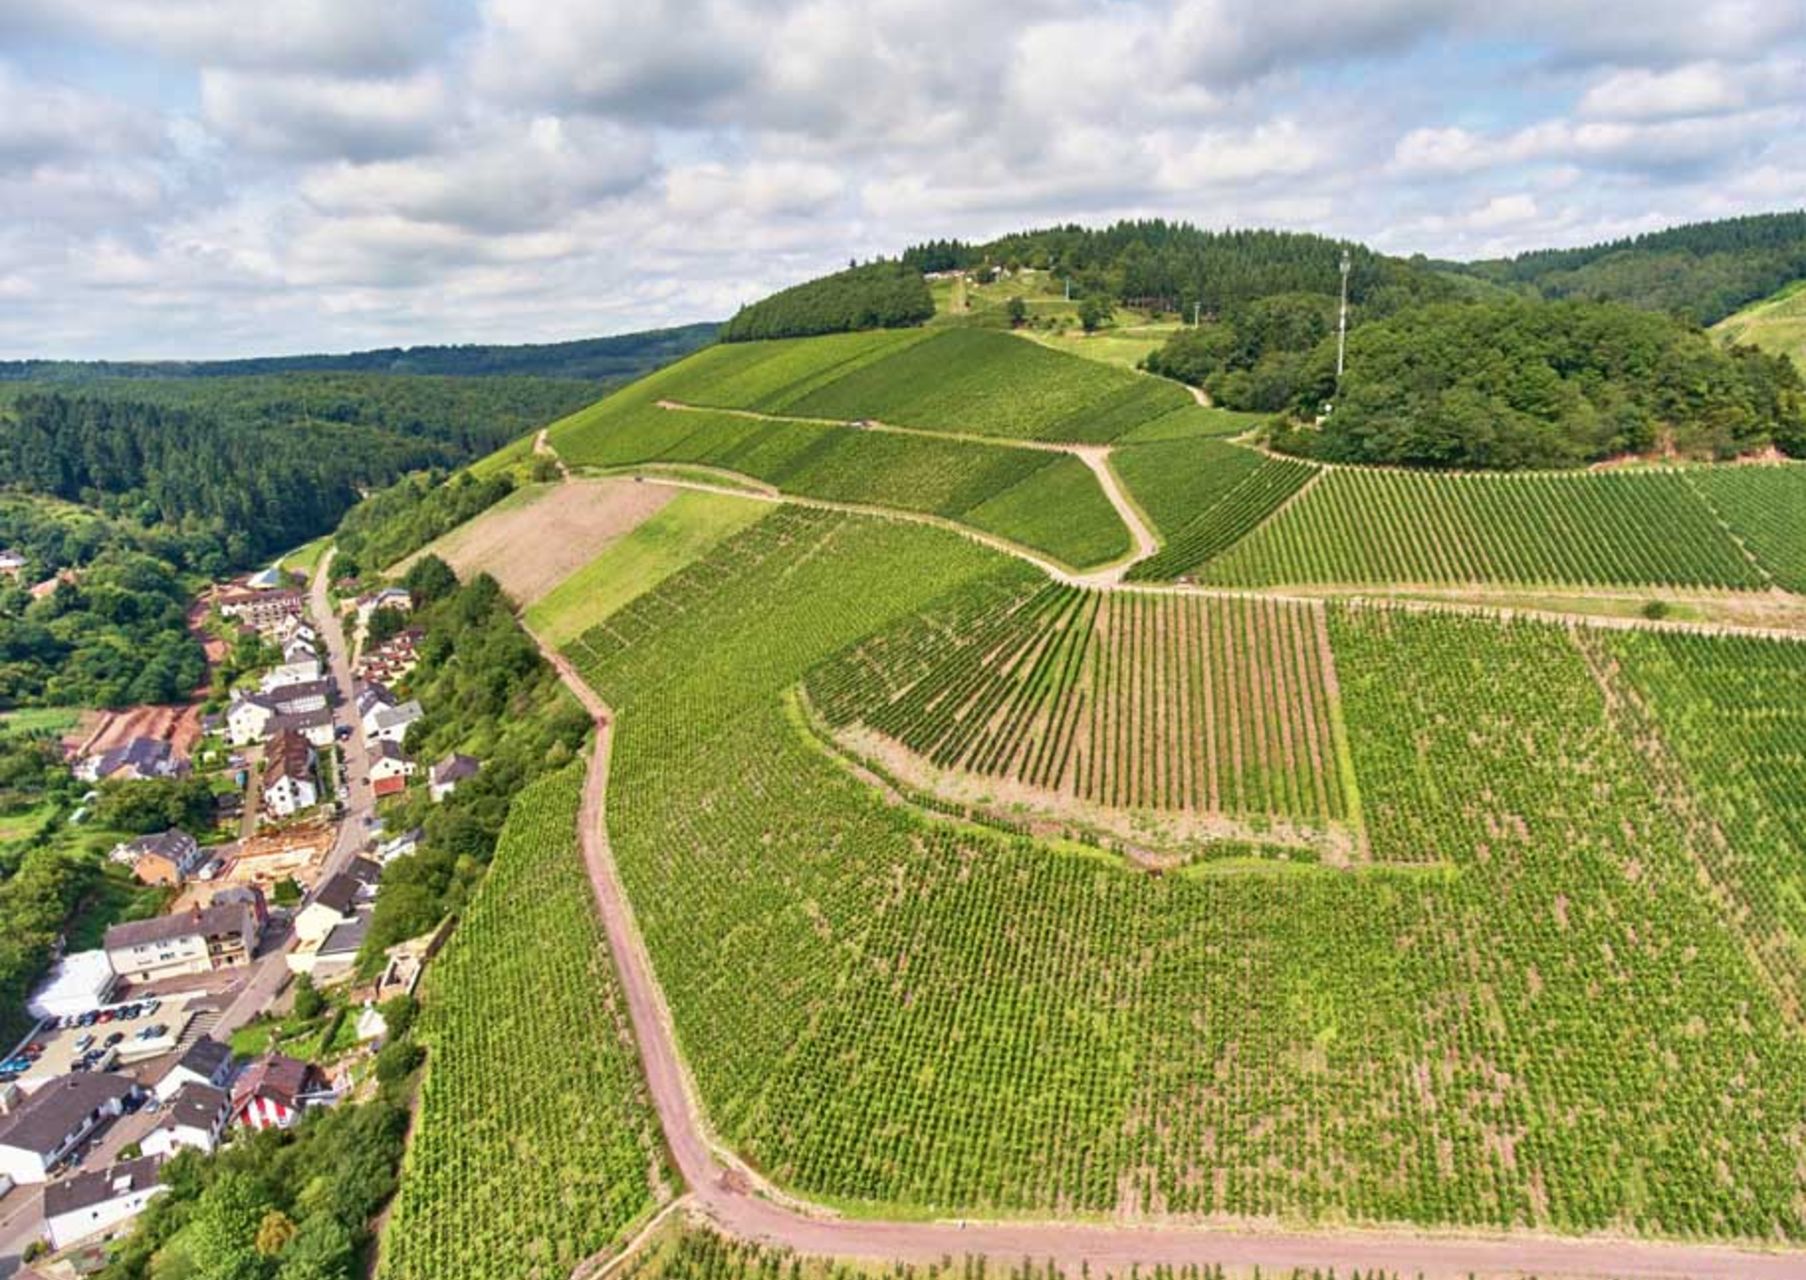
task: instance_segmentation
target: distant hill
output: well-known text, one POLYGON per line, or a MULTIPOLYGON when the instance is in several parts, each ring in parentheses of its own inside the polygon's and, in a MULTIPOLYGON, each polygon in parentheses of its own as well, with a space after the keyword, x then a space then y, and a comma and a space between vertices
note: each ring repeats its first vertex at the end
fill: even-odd
POLYGON ((1440 265, 1535 297, 1620 302, 1646 309, 1672 312, 1708 326, 1806 276, 1806 210, 1703 222, 1575 249, 1531 251, 1511 258, 1440 265))
POLYGON ((291 373, 368 373, 470 377, 522 376, 614 382, 629 380, 713 342, 720 327, 713 322, 560 343, 507 345, 474 344, 380 349, 340 354, 316 354, 207 361, 63 361, 32 360, 0 362, 0 381, 117 378, 200 378, 291 373))

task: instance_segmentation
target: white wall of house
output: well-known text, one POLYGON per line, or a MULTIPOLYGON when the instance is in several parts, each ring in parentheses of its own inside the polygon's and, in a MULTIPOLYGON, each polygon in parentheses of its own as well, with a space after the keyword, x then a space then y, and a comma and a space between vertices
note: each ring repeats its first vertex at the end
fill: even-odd
POLYGON ((108 955, 114 970, 122 976, 134 981, 143 982, 155 979, 209 971, 212 967, 205 938, 198 932, 161 940, 108 950, 108 955))
POLYGON ((53 1247, 59 1251, 80 1240, 109 1230, 137 1216, 152 1197, 169 1189, 159 1184, 154 1184, 143 1189, 47 1219, 47 1226, 53 1247))

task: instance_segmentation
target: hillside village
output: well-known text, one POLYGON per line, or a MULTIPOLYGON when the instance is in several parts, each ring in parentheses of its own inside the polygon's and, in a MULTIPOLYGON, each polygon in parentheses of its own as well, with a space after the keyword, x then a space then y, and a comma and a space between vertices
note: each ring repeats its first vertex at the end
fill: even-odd
POLYGON ((156 901, 158 911, 109 925, 91 950, 64 950, 32 992, 20 1024, 29 1027, 0 1064, 0 1234, 59 1252, 119 1233, 162 1189, 157 1169, 181 1150, 211 1153, 242 1131, 293 1127, 307 1111, 366 1093, 387 1026, 382 1011, 410 1001, 424 961, 444 935, 389 945, 360 969, 384 866, 419 849, 420 831, 386 832, 376 805, 418 783, 436 804, 481 769, 477 758, 454 753, 423 768, 409 752, 409 733, 426 712, 406 691, 423 631, 405 624, 414 602, 407 590, 385 585, 361 594, 354 578, 330 582, 275 567, 208 589, 191 614, 217 674, 209 697, 189 707, 108 712, 67 747, 67 768, 89 791, 67 819, 73 831, 142 795, 182 794, 187 820, 116 841, 105 857, 156 901))

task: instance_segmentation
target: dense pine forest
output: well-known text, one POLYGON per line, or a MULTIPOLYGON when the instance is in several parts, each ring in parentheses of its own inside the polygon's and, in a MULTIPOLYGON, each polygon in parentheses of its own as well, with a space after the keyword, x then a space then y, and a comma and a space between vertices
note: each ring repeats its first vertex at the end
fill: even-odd
POLYGON ((1576 249, 1532 251, 1512 258, 1449 265, 1454 270, 1542 298, 1621 302, 1647 309, 1671 312, 1706 326, 1806 275, 1806 211, 1742 217, 1688 225, 1576 249))

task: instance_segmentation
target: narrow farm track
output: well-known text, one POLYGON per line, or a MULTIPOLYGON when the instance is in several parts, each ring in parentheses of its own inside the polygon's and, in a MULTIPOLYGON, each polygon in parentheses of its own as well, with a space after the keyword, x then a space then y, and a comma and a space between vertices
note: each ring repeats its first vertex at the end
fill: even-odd
MULTIPOLYGON (((540 640, 540 649, 595 722, 595 739, 580 812, 582 849, 666 1141, 695 1211, 729 1235, 813 1256, 927 1263, 947 1257, 982 1255, 1001 1263, 1044 1258, 1071 1268, 1123 1271, 1136 1264, 1383 1269, 1432 1277, 1525 1273, 1568 1276, 1772 1280, 1806 1275, 1806 1254, 1695 1244, 1534 1235, 1458 1236, 1405 1231, 1302 1232, 1264 1224, 1203 1227, 1017 1221, 893 1221, 850 1219, 784 1195, 726 1152, 709 1134, 677 1046, 671 1017, 617 873, 606 831, 606 794, 613 728, 613 712, 561 654, 540 640)), ((598 1274, 593 1260, 581 1268, 586 1276, 598 1274)))
POLYGON ((792 422, 814 426, 836 426, 859 430, 1069 455, 1083 463, 1094 475, 1100 487, 1131 536, 1133 548, 1127 555, 1096 570, 1067 576, 1080 585, 1104 586, 1119 583, 1131 566, 1157 553, 1161 544, 1125 490, 1109 461, 1113 449, 1108 445, 1087 445, 901 426, 869 419, 855 425, 835 420, 772 414, 743 409, 721 409, 662 399, 656 406, 667 411, 725 414, 757 421, 792 422))
MULTIPOLYGON (((606 825, 606 799, 614 720, 612 710, 561 654, 535 635, 536 644, 594 721, 595 738, 580 810, 580 845, 623 990, 648 1085, 673 1162, 690 1190, 680 1201, 728 1235, 812 1256, 929 1263, 951 1257, 983 1255, 1002 1265, 1024 1258, 1048 1259, 1071 1268, 1123 1271, 1138 1264, 1382 1269, 1426 1277, 1521 1274, 1612 1277, 1778 1280, 1806 1275, 1806 1251, 1604 1238, 1564 1238, 1540 1234, 1454 1235, 1409 1230, 1293 1231, 1266 1222, 1214 1226, 1012 1221, 968 1222, 849 1219, 782 1193, 738 1159, 711 1135, 676 1041, 674 1024, 614 863, 606 825)), ((1693 624, 1553 615, 1556 619, 1630 628, 1727 631, 1693 624)), ((1374 607, 1448 609, 1437 602, 1374 603, 1374 607)), ((605 1273, 611 1265, 594 1258, 579 1268, 586 1277, 605 1273)), ((1509 611, 1471 606, 1452 611, 1498 615, 1509 611)), ((1205 591, 1201 595, 1260 596, 1272 593, 1205 591)))

